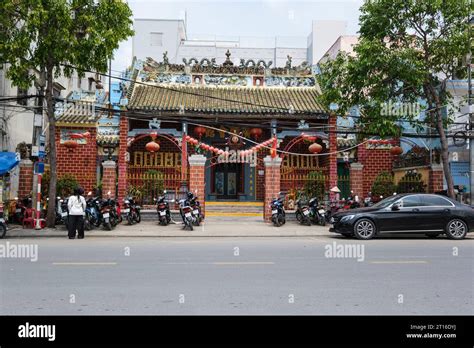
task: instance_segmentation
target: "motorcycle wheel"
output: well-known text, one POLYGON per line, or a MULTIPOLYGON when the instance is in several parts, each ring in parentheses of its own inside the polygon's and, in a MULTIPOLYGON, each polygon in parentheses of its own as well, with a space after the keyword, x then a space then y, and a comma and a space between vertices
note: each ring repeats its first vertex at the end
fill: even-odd
POLYGON ((112 230, 112 226, 110 222, 109 223, 105 223, 104 221, 104 227, 107 231, 111 231, 112 230))
POLYGON ((276 216, 272 218, 272 220, 274 224, 276 227, 280 227, 281 226, 279 217, 277 216, 276 216))
POLYGON ((133 216, 132 218, 131 214, 128 214, 127 217, 127 221, 129 225, 133 225, 134 221, 133 216))
POLYGON ((320 220, 320 225, 322 226, 326 226, 326 220, 325 216, 322 216, 320 220))
POLYGON ((119 223, 122 223, 123 221, 123 219, 121 215, 119 216, 118 217, 116 225, 119 223))
POLYGON ((295 215, 298 222, 301 224, 303 219, 302 216, 301 212, 300 211, 296 211, 295 215))
POLYGON ((139 211, 137 211, 135 217, 135 221, 138 223, 142 222, 141 221, 141 216, 139 211))
POLYGON ((307 216, 305 216, 304 219, 304 224, 307 226, 311 226, 312 222, 311 224, 311 219, 307 216))
POLYGON ((7 230, 5 225, 4 224, 0 224, 0 239, 3 239, 5 237, 6 233, 7 230))
POLYGON ((90 231, 92 229, 90 221, 88 217, 87 216, 84 220, 84 228, 86 231, 90 231))

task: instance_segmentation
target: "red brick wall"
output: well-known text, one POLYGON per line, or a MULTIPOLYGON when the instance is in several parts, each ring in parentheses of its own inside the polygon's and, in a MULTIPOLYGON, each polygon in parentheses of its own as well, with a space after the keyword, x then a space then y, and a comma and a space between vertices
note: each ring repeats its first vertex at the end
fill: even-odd
POLYGON ((122 116, 120 120, 120 131, 119 135, 120 139, 119 145, 118 166, 118 201, 122 202, 126 194, 127 190, 127 176, 128 164, 125 159, 126 154, 127 150, 127 139, 129 128, 128 120, 126 117, 122 116))
POLYGON ((364 197, 364 168, 361 164, 357 163, 353 163, 350 168, 350 188, 353 192, 354 190, 354 195, 358 195, 360 198, 364 197))
POLYGON ((328 132, 329 130, 329 152, 331 153, 328 157, 328 165, 329 189, 337 185, 338 178, 337 175, 337 135, 336 131, 337 117, 335 114, 330 114, 328 122, 329 127, 328 132))
MULTIPOLYGON (((265 189, 264 212, 264 221, 271 221, 271 210, 270 206, 272 199, 278 197, 278 193, 280 192, 280 181, 281 177, 280 172, 281 157, 276 157, 272 162, 265 164, 265 189)), ((268 156, 267 160, 270 158, 268 156)))
POLYGON ((444 190, 443 189, 443 179, 444 175, 443 171, 442 166, 437 166, 430 168, 429 177, 429 179, 428 192, 432 193, 436 192, 444 190))
POLYGON ((391 154, 389 149, 367 149, 365 144, 358 147, 358 159, 360 163, 364 165, 363 172, 363 191, 362 196, 365 197, 371 190, 374 181, 377 176, 383 171, 390 172, 392 171, 393 155, 391 154))
POLYGON ((103 164, 102 187, 103 196, 105 197, 110 190, 111 194, 111 198, 115 198, 116 192, 116 182, 117 178, 116 173, 116 163, 113 161, 104 161, 103 164))
POLYGON ((205 161, 201 163, 197 164, 193 164, 193 155, 189 159, 189 165, 190 163, 189 170, 190 179, 189 188, 190 192, 193 192, 198 198, 201 205, 201 210, 202 214, 205 214, 205 161))
POLYGON ((19 167, 20 167, 19 172, 19 179, 18 198, 20 199, 24 198, 28 196, 32 193, 33 187, 33 163, 29 160, 21 160, 19 167))
POLYGON ((97 151, 96 136, 97 132, 95 127, 87 128, 79 128, 57 127, 56 132, 57 162, 57 175, 58 179, 65 174, 71 174, 76 178, 81 186, 87 192, 97 186, 97 151), (69 149, 60 143, 60 129, 66 129, 75 130, 79 129, 85 132, 90 132, 90 136, 87 140, 87 143, 83 145, 78 145, 78 147, 72 150, 69 149))

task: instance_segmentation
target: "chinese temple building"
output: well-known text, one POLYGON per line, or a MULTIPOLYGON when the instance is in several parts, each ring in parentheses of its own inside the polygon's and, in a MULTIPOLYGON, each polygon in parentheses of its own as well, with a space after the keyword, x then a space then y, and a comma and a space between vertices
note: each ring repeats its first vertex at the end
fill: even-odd
POLYGON ((293 67, 289 56, 285 67, 272 69, 272 62, 245 60, 234 63, 228 50, 224 63, 218 66, 213 59, 183 59, 183 64, 170 64, 165 54, 161 63, 149 58, 144 62, 135 59, 120 83, 114 81, 110 95, 110 106, 106 104, 107 96, 102 90, 92 96, 72 95, 77 102, 58 111, 56 140, 57 146, 58 177, 71 172, 87 191, 98 186, 105 192, 110 191, 121 199, 129 194, 139 197, 142 204, 153 204, 153 200, 163 189, 177 196, 188 190, 196 191, 203 201, 268 201, 282 191, 287 193, 287 197, 294 200, 299 192, 313 185, 319 186, 326 197, 335 185, 341 190, 341 197, 347 197, 351 189, 362 198, 369 192, 376 177, 382 172, 392 172, 395 156, 392 148, 398 146, 398 141, 378 141, 356 140, 355 136, 338 133, 345 120, 324 109, 317 101, 319 93, 313 71, 305 63, 293 67))

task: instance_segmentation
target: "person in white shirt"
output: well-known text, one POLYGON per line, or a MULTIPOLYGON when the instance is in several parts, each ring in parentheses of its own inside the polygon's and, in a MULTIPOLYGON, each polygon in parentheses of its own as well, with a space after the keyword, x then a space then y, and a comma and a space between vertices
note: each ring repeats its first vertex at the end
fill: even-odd
POLYGON ((68 233, 69 239, 74 239, 77 231, 78 235, 78 239, 84 239, 84 218, 86 206, 86 202, 83 196, 84 190, 79 187, 74 190, 74 195, 70 196, 68 200, 68 209, 69 213, 68 222, 68 233))

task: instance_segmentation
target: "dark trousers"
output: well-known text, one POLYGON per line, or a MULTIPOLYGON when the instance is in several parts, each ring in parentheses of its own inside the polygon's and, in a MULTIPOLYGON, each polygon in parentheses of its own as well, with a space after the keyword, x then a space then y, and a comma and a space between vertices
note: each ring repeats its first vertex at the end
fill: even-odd
POLYGON ((71 237, 75 237, 77 231, 79 239, 84 237, 84 220, 83 215, 69 215, 68 220, 68 236, 71 237))

